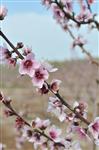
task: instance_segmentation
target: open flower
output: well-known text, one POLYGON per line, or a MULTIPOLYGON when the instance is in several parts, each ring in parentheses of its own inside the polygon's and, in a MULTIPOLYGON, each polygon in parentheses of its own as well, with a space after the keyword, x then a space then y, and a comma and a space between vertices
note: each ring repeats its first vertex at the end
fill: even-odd
POLYGON ((0 6, 0 20, 3 20, 7 14, 8 10, 7 9, 5 6, 0 6))
POLYGON ((19 73, 22 75, 27 74, 31 77, 33 77, 34 73, 35 73, 35 69, 39 68, 40 64, 34 59, 34 54, 30 53, 25 57, 26 58, 22 60, 19 67, 19 73))
POLYGON ((42 0, 42 4, 48 7, 50 7, 51 3, 51 0, 42 0))
POLYGON ((33 85, 39 87, 37 88, 42 88, 42 87, 44 83, 44 81, 48 79, 49 75, 47 70, 41 66, 37 69, 36 68, 34 75, 32 79, 33 85))
POLYGON ((42 130, 45 130, 50 124, 50 120, 49 119, 45 120, 41 120, 40 118, 35 118, 37 119, 32 121, 32 126, 38 128, 42 130))
POLYGON ((56 115, 61 122, 62 122, 66 119, 66 115, 65 111, 66 107, 63 105, 62 104, 59 99, 55 97, 54 99, 54 97, 50 97, 49 100, 48 108, 47 111, 49 112, 53 112, 51 113, 55 114, 55 117, 56 115))
POLYGON ((90 132, 93 137, 97 142, 99 145, 99 117, 96 117, 94 121, 91 123, 90 124, 88 127, 88 131, 90 132))
POLYGON ((61 140, 60 136, 61 134, 61 129, 58 128, 54 125, 50 127, 52 128, 49 129, 49 136, 56 142, 60 142, 61 140))

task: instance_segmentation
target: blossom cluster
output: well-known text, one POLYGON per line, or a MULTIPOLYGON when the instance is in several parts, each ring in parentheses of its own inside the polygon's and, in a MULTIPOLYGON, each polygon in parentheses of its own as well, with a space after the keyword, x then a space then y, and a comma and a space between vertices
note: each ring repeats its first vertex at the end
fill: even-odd
MULTIPOLYGON (((2 36, 10 46, 11 50, 5 45, 4 45, 0 47, 0 51, 1 59, 5 59, 7 63, 12 65, 14 66, 19 65, 19 72, 20 76, 28 75, 31 78, 33 85, 40 94, 48 94, 48 92, 52 92, 54 96, 49 97, 48 103, 48 107, 47 111, 52 113, 53 114, 58 118, 60 122, 64 122, 64 124, 66 124, 68 129, 63 133, 61 129, 52 124, 50 120, 49 119, 43 120, 38 117, 29 124, 28 122, 24 120, 22 115, 17 114, 17 113, 13 108, 11 104, 12 100, 7 98, 1 93, 0 94, 0 100, 7 108, 4 112, 4 113, 7 117, 16 116, 15 122, 15 126, 16 130, 20 133, 22 133, 21 136, 17 137, 16 142, 17 140, 17 148, 20 148, 21 146, 26 140, 34 144, 34 148, 36 149, 39 147, 46 150, 48 149, 53 150, 68 150, 72 148, 74 150, 81 150, 81 148, 79 142, 74 140, 73 138, 73 134, 77 134, 80 138, 85 139, 90 139, 92 138, 95 142, 95 144, 99 146, 99 117, 96 117, 94 121, 90 123, 87 119, 87 114, 88 108, 87 104, 83 101, 79 101, 79 102, 76 101, 71 105, 60 96, 60 85, 61 81, 57 79, 53 79, 50 84, 47 82, 50 73, 57 71, 57 68, 53 68, 53 66, 45 62, 41 62, 37 60, 34 53, 33 53, 31 48, 27 47, 26 48, 22 42, 17 43, 16 47, 8 40, 2 32, 2 36), (82 122, 84 122, 87 126, 83 126, 82 122), (18 50, 21 49, 20 51, 18 50)), ((63 28, 65 27, 70 18, 72 21, 76 19, 76 22, 80 22, 84 21, 85 22, 93 18, 93 17, 90 11, 84 4, 82 0, 80 1, 81 3, 81 13, 75 16, 74 17, 73 10, 73 4, 72 0, 58 0, 54 1, 50 0, 43 0, 43 4, 53 9, 54 17, 57 21, 57 22, 61 24, 63 28)), ((83 46, 86 42, 79 36, 78 38, 74 38, 73 47, 73 48, 78 45, 83 46)), ((7 9, 4 7, 0 7, 0 18, 2 21, 5 17, 7 13, 7 9)), ((94 1, 92 0, 88 0, 88 4, 91 5, 94 1)), ((2 147, 1 145, 1 149, 3 149, 2 147)))
POLYGON ((75 12, 75 2, 77 5, 77 1, 69 0, 42 0, 43 5, 45 5, 47 7, 52 9, 53 11, 53 15, 57 22, 61 24, 62 27, 66 27, 64 26, 71 20, 78 24, 79 25, 83 23, 83 22, 87 23, 85 22, 89 22, 88 21, 93 19, 93 15, 91 11, 91 7, 90 9, 92 3, 94 3, 94 0, 88 0, 87 2, 89 3, 84 2, 86 1, 81 0, 78 1, 78 5, 80 6, 80 12, 75 14, 76 10, 75 12))

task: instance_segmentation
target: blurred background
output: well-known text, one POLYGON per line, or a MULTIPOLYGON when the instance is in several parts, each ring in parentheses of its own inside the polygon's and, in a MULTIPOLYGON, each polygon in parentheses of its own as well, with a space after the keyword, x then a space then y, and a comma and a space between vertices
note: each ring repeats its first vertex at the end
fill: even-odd
MULTIPOLYGON (((94 114, 95 110, 94 107, 95 101, 99 101, 99 87, 98 89, 99 73, 98 68, 90 63, 78 48, 71 50, 72 41, 69 35, 63 31, 53 18, 52 13, 43 6, 42 5, 40 0, 31 0, 27 1, 25 0, 18 1, 20 0, 4 0, 0 2, 8 8, 8 15, 4 21, 0 25, 3 31, 12 42, 15 46, 17 42, 23 42, 27 46, 32 47, 33 51, 36 55, 39 60, 46 60, 58 68, 58 72, 50 74, 49 82, 54 78, 62 80, 60 91, 61 95, 72 105, 75 100, 79 101, 82 100, 88 102, 88 119, 91 120, 94 118, 94 114)), ((47 118, 51 119, 52 123, 60 127, 65 131, 65 124, 63 125, 59 122, 57 118, 51 114, 46 112, 48 104, 48 99, 49 95, 43 96, 37 93, 33 87, 32 83, 30 78, 26 76, 24 77, 19 77, 18 71, 18 67, 14 68, 9 67, 4 64, 0 64, 0 91, 3 91, 6 96, 10 97, 13 101, 13 105, 18 112, 22 111, 28 114, 24 117, 30 121, 34 119, 38 116, 43 119, 47 119, 47 118)), ((14 118, 6 118, 3 113, 4 108, 0 103, 0 142, 7 145, 7 150, 16 150, 15 141, 16 133, 13 127, 14 125, 14 118)), ((86 45, 86 49, 88 49, 94 57, 98 60, 99 55, 98 34, 96 30, 90 32, 85 26, 80 29, 75 29, 74 31, 75 35, 83 34, 85 39, 89 42, 86 45)), ((90 142, 86 143, 85 141, 81 143, 84 150, 89 150, 87 149, 93 150, 93 146, 90 142)), ((27 149, 28 150, 33 150, 33 145, 26 142, 23 147, 23 150, 27 149)), ((94 5, 93 10, 98 12, 98 4, 97 1, 94 5)), ((0 38, 0 46, 5 42, 0 38)))

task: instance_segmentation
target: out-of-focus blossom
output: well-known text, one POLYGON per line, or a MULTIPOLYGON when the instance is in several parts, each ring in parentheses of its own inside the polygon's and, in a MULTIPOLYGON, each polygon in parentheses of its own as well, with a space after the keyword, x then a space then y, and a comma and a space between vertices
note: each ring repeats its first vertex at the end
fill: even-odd
POLYGON ((48 7, 50 7, 52 0, 42 0, 42 4, 48 7))
POLYGON ((92 19, 93 15, 92 14, 89 10, 85 5, 82 5, 82 8, 80 14, 76 16, 76 18, 79 22, 83 21, 87 21, 91 19, 92 19))
POLYGON ((0 143, 0 150, 5 150, 6 146, 5 144, 0 143))
POLYGON ((16 141, 16 148, 18 149, 22 149, 24 142, 25 144, 26 139, 22 136, 17 136, 16 141))
POLYGON ((62 104, 58 98, 50 97, 49 98, 49 102, 47 111, 50 112, 51 112, 56 115, 61 122, 62 122, 66 119, 66 115, 65 110, 67 108, 63 105, 62 104))
POLYGON ((19 73, 22 75, 25 75, 26 74, 30 76, 30 77, 34 77, 33 76, 35 72, 35 69, 39 68, 40 64, 34 59, 34 55, 31 53, 29 53, 20 63, 19 69, 19 73))
POLYGON ((44 83, 44 81, 48 79, 49 75, 47 70, 41 66, 39 68, 35 70, 34 75, 32 78, 33 85, 39 87, 37 88, 42 88, 42 87, 44 83))
POLYGON ((14 114, 11 110, 7 109, 9 110, 5 110, 4 113, 6 117, 13 116, 14 114))
POLYGON ((7 9, 5 6, 0 6, 0 20, 3 20, 7 14, 8 10, 7 9))
POLYGON ((26 47, 24 47, 23 50, 23 55, 27 56, 28 54, 32 53, 33 57, 34 58, 35 58, 35 54, 32 52, 32 48, 26 47))
POLYGON ((32 121, 32 126, 38 128, 42 130, 45 130, 50 124, 50 120, 49 119, 45 120, 41 120, 40 118, 36 118, 36 119, 32 121))
POLYGON ((17 62, 16 58, 9 58, 7 61, 8 64, 14 66, 15 67, 16 66, 16 62, 17 62))
POLYGON ((99 145, 99 117, 96 117, 94 121, 91 123, 90 124, 88 127, 88 131, 90 132, 94 139, 96 144, 99 145))
POLYGON ((59 84, 60 86, 61 82, 62 81, 55 79, 53 80, 52 81, 50 87, 53 92, 56 93, 57 93, 59 89, 59 84))
POLYGON ((43 95, 43 94, 47 94, 49 91, 48 87, 46 83, 44 83, 42 87, 43 88, 37 88, 37 92, 38 92, 43 95))
POLYGON ((65 6, 64 10, 65 8, 66 12, 72 12, 73 6, 72 8, 73 1, 71 0, 61 0, 62 4, 65 6))
POLYGON ((54 125, 50 127, 49 132, 49 136, 56 142, 60 142, 61 140, 60 136, 61 134, 61 129, 58 128, 54 125))
POLYGON ((6 46, 0 46, 0 59, 4 59, 9 60, 7 59, 11 58, 11 53, 6 46))
POLYGON ((58 68, 54 68, 53 65, 52 65, 47 62, 43 61, 42 63, 41 61, 41 64, 43 67, 44 68, 49 72, 55 72, 59 69, 58 68))
POLYGON ((87 111, 88 107, 88 106, 86 102, 82 101, 79 102, 75 101, 73 106, 74 110, 77 110, 75 111, 79 113, 85 118, 87 118, 87 113, 88 109, 87 111))
POLYGON ((23 128, 23 127, 25 124, 23 120, 24 119, 22 119, 19 117, 17 117, 15 121, 15 125, 16 129, 18 129, 23 128))
POLYGON ((78 36, 73 42, 71 48, 72 46, 72 50, 73 49, 78 45, 82 46, 86 44, 88 42, 80 36, 78 36))
POLYGON ((85 139, 89 137, 88 136, 86 132, 86 129, 84 129, 78 126, 77 126, 73 128, 74 132, 76 132, 79 136, 81 139, 85 139))
POLYGON ((89 5, 90 4, 94 3, 94 0, 88 0, 89 5))
POLYGON ((62 10, 56 5, 58 4, 53 4, 52 7, 54 17, 58 23, 62 23, 64 20, 65 15, 64 14, 62 10))

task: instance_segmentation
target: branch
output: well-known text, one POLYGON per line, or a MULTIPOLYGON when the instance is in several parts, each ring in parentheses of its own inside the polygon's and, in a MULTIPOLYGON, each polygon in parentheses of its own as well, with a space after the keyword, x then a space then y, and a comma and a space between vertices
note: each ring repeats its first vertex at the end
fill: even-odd
MULTIPOLYGON (((95 66, 99 67, 99 64, 93 57, 84 47, 82 44, 78 44, 78 45, 82 51, 82 52, 86 54, 86 56, 88 56, 89 60, 90 58, 91 63, 97 65, 95 66)), ((70 35, 74 41, 75 39, 76 41, 76 38, 73 34, 71 30, 70 31, 69 27, 67 27, 67 30, 70 35)))
MULTIPOLYGON (((89 125, 90 123, 88 120, 84 118, 83 116, 81 115, 78 112, 73 109, 72 108, 60 95, 60 94, 58 93, 55 94, 54 92, 51 90, 50 85, 46 81, 45 82, 47 85, 49 89, 57 98, 60 99, 61 102, 62 102, 63 105, 66 106, 70 111, 72 111, 80 120, 83 121, 85 124, 89 125)), ((4 34, 1 34, 2 37, 6 37, 5 40, 10 42, 8 43, 11 46, 12 44, 13 49, 17 55, 19 56, 20 59, 24 59, 23 55, 22 57, 20 57, 22 55, 18 52, 18 53, 16 53, 16 49, 14 49, 14 45, 8 39, 6 36, 2 36, 2 35, 4 35, 4 34), (9 43, 10 43, 10 44, 9 43)))
POLYGON ((67 18, 78 24, 79 26, 82 25, 86 25, 92 23, 94 23, 95 24, 97 29, 99 30, 99 22, 93 18, 88 20, 89 21, 83 21, 85 20, 81 21, 78 21, 75 17, 75 15, 72 15, 68 13, 65 11, 64 10, 62 5, 58 2, 57 1, 57 0, 54 2, 52 3, 56 3, 59 8, 61 9, 65 16, 67 18))
MULTIPOLYGON (((9 101, 4 98, 2 101, 0 98, 0 100, 4 105, 6 107, 11 111, 14 116, 18 117, 22 120, 24 124, 30 127, 32 126, 24 119, 22 119, 24 118, 20 116, 12 106, 11 103, 11 101, 9 101)), ((42 136, 46 138, 48 141, 52 141, 55 145, 60 145, 64 147, 65 146, 60 143, 61 142, 56 142, 42 131, 39 129, 35 128, 34 127, 33 132, 37 132, 38 133, 42 136)), ((3 97, 2 96, 2 98, 3 98, 3 97)))

